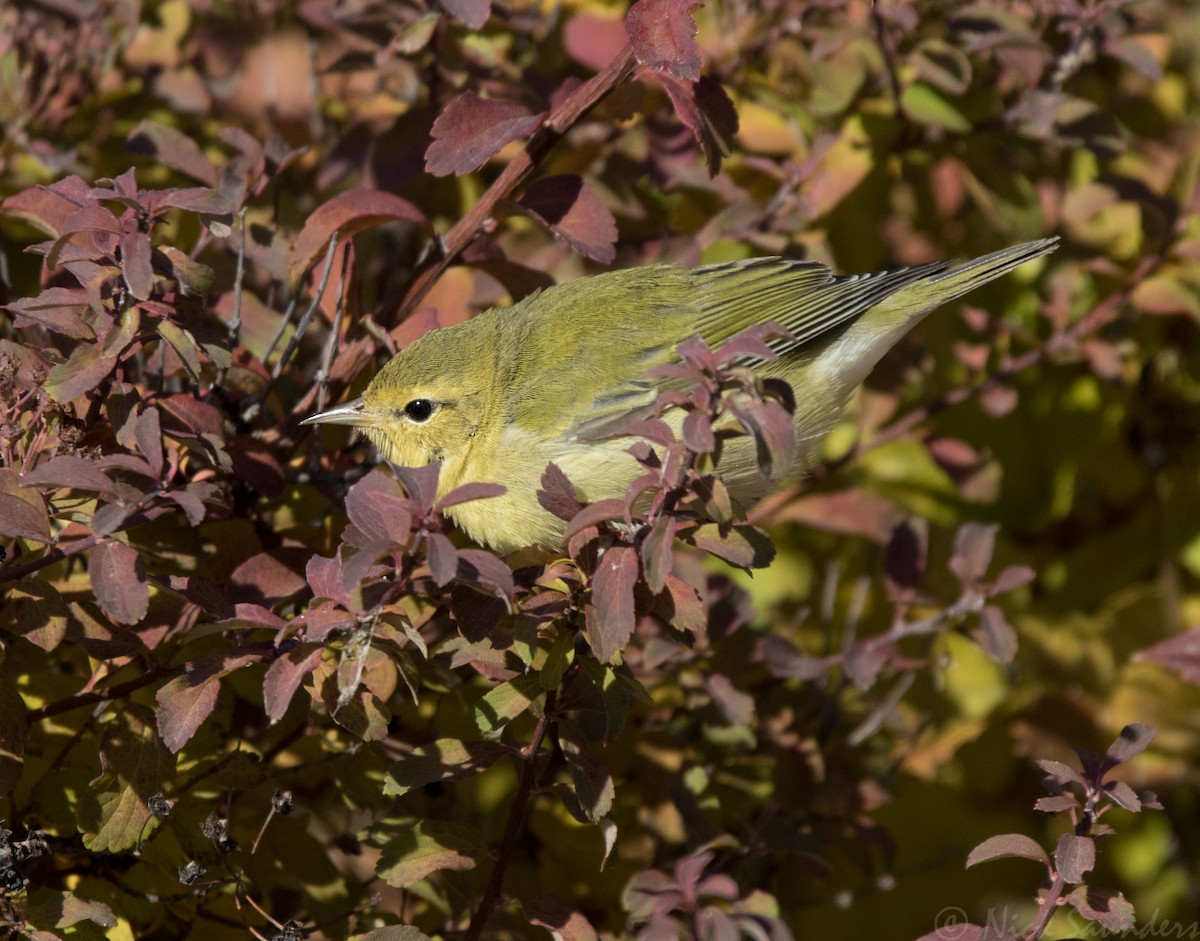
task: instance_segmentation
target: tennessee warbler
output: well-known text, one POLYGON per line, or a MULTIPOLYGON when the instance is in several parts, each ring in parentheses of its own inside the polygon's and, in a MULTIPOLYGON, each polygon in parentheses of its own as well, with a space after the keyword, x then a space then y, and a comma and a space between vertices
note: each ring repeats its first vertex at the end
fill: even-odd
MULTIPOLYGON (((385 459, 405 467, 440 462, 439 495, 468 482, 502 483, 504 495, 457 504, 447 512, 472 539, 504 553, 527 545, 558 546, 565 524, 539 505, 536 494, 547 463, 557 463, 585 501, 623 496, 630 481, 643 470, 627 452, 629 437, 600 438, 587 432, 654 403, 664 383, 644 377, 651 367, 674 360, 679 343, 696 333, 713 348, 751 325, 777 321, 795 337, 770 343, 780 357, 756 367, 765 375, 786 379, 795 395, 796 448, 787 470, 794 475, 808 466, 851 395, 882 355, 931 310, 1056 248, 1057 238, 1013 246, 960 264, 939 262, 872 274, 835 277, 824 264, 767 257, 688 268, 654 265, 600 274, 546 289, 507 308, 493 308, 466 322, 424 334, 386 364, 357 399, 307 418, 304 423, 346 424, 360 428, 385 459)), ((732 497, 746 505, 780 484, 761 472, 751 438, 742 435, 724 445, 718 470, 732 497)), ((676 407, 661 415, 678 430, 682 415, 676 407)))

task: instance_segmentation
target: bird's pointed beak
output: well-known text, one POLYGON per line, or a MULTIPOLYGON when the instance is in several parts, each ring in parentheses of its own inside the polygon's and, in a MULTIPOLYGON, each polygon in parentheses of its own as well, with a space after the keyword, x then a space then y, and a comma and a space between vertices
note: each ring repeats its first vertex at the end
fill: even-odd
POLYGON ((311 416, 301 421, 301 425, 318 424, 337 424, 355 426, 361 426, 370 424, 372 418, 365 408, 363 399, 360 397, 343 404, 311 416))

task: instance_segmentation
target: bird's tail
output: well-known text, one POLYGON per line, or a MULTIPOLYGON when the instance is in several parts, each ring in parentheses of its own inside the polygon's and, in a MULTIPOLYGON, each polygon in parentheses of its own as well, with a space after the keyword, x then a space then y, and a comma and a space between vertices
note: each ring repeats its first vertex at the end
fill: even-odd
POLYGON ((848 327, 846 331, 824 351, 821 358, 829 374, 850 389, 858 385, 882 356, 928 313, 1029 261, 1054 251, 1059 243, 1057 236, 1010 247, 961 263, 936 263, 907 270, 912 280, 882 299, 848 327))

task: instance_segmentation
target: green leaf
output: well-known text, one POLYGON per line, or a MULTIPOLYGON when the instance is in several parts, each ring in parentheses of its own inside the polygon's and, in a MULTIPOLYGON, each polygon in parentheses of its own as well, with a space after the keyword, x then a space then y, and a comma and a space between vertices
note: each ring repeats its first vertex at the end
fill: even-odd
POLYGON ((378 841, 380 830, 392 829, 395 833, 381 845, 381 855, 376 867, 377 874, 388 884, 397 888, 406 888, 424 880, 434 873, 447 870, 460 871, 472 869, 487 852, 487 848, 476 829, 443 821, 408 819, 386 822, 375 827, 371 838, 378 841))
POLYGON ((972 129, 972 123, 947 97, 925 82, 916 82, 904 89, 900 99, 904 111, 911 119, 919 123, 941 128, 954 133, 969 133, 972 129))
POLYGON ((497 731, 510 721, 530 709, 533 704, 543 691, 538 674, 532 673, 518 676, 490 690, 475 706, 475 719, 478 727, 484 734, 497 731))
POLYGON ((153 718, 141 707, 130 704, 111 721, 100 742, 100 761, 104 772, 92 782, 91 788, 81 799, 77 813, 85 847, 94 852, 118 852, 135 846, 144 827, 151 817, 147 802, 151 796, 162 792, 175 773, 175 760, 158 735, 153 718))
POLYGON ((387 773, 383 789, 384 795, 399 796, 430 783, 456 780, 481 772, 510 753, 509 749, 499 744, 490 742, 471 742, 446 738, 415 749, 403 758, 394 763, 387 773))

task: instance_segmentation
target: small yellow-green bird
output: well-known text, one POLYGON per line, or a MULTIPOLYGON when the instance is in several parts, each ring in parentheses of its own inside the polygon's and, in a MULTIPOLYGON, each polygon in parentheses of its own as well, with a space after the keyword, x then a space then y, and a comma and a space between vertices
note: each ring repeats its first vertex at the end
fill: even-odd
MULTIPOLYGON (((784 378, 794 391, 796 446, 786 471, 769 480, 760 469, 753 440, 743 435, 724 444, 718 470, 732 497, 745 507, 809 465, 853 392, 884 353, 931 310, 1056 248, 1057 238, 1021 244, 959 264, 940 262, 872 274, 836 277, 821 263, 765 258, 687 268, 655 265, 600 274, 547 289, 506 308, 493 308, 468 321, 421 336, 382 368, 360 398, 305 419, 307 423, 347 424, 360 428, 385 459, 404 467, 440 463, 440 494, 471 481, 502 484, 504 495, 457 504, 447 512, 472 539, 504 553, 529 545, 561 545, 564 523, 540 505, 536 495, 548 462, 557 463, 586 502, 624 496, 628 484, 644 470, 628 452, 629 437, 599 438, 587 432, 654 403, 665 381, 645 378, 649 368, 677 359, 676 346, 697 334, 712 348, 752 325, 776 321, 794 336, 770 343, 780 358, 757 367, 763 375, 784 378)), ((661 416, 678 430, 683 414, 671 408, 661 416)))

